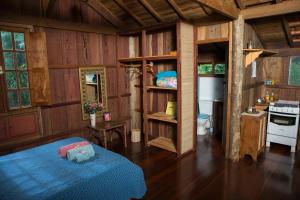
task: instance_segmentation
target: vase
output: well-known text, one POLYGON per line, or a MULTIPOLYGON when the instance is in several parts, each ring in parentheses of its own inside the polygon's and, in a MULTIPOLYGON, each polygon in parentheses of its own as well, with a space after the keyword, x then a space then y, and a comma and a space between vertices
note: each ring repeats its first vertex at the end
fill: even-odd
POLYGON ((96 126, 96 113, 92 113, 94 114, 90 114, 90 116, 91 126, 94 127, 96 126))

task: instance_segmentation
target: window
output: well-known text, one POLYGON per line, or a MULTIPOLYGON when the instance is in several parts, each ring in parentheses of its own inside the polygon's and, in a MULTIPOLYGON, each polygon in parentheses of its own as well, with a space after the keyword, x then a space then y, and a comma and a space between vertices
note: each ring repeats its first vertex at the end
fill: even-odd
POLYGON ((29 87, 27 64, 26 56, 25 45, 24 33, 20 32, 1 31, 1 35, 0 39, 1 46, 2 62, 4 75, 5 85, 1 87, 5 87, 6 94, 3 94, 6 96, 8 104, 7 106, 9 110, 30 107, 31 105, 29 87))
POLYGON ((222 63, 218 63, 213 66, 213 64, 211 63, 200 63, 202 64, 198 64, 198 75, 216 74, 225 74, 226 66, 226 65, 222 63))
POLYGON ((300 86, 300 56, 293 56, 295 57, 291 57, 290 60, 289 71, 289 75, 288 84, 291 85, 300 86))

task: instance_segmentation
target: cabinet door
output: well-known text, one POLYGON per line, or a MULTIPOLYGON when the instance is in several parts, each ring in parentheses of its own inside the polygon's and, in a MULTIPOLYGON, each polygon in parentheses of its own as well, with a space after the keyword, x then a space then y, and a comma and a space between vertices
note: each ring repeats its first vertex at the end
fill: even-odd
POLYGON ((8 121, 7 117, 1 117, 0 120, 0 140, 7 139, 8 135, 8 121))
POLYGON ((26 113, 18 115, 12 115, 8 117, 8 121, 9 127, 10 137, 13 138, 23 136, 37 135, 39 133, 38 118, 38 113, 36 112, 29 112, 31 113, 26 113))

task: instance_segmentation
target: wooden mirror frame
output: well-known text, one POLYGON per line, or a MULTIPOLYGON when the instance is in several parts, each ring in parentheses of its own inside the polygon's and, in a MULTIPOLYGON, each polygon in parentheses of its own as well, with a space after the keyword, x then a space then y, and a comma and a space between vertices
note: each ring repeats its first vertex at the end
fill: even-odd
POLYGON ((82 116, 83 120, 86 120, 90 118, 88 114, 84 112, 84 110, 83 106, 86 101, 86 80, 85 75, 88 74, 92 73, 99 74, 100 76, 101 96, 103 107, 102 111, 96 113, 96 116, 102 118, 102 115, 103 113, 108 111, 107 95, 106 80, 106 73, 105 66, 101 65, 96 65, 98 66, 79 67, 79 76, 80 84, 81 102, 82 116))

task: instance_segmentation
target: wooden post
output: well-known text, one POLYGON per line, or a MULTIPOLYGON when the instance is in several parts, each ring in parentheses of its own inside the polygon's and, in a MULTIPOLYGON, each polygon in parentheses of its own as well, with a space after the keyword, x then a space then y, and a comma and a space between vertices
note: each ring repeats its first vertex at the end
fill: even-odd
POLYGON ((242 95, 243 73, 244 68, 243 65, 243 48, 244 26, 244 21, 243 16, 239 15, 238 19, 233 21, 233 37, 232 44, 233 42, 232 49, 232 87, 231 104, 233 105, 230 110, 230 120, 229 153, 229 158, 234 161, 238 161, 239 157, 240 139, 240 123, 241 109, 242 95))

